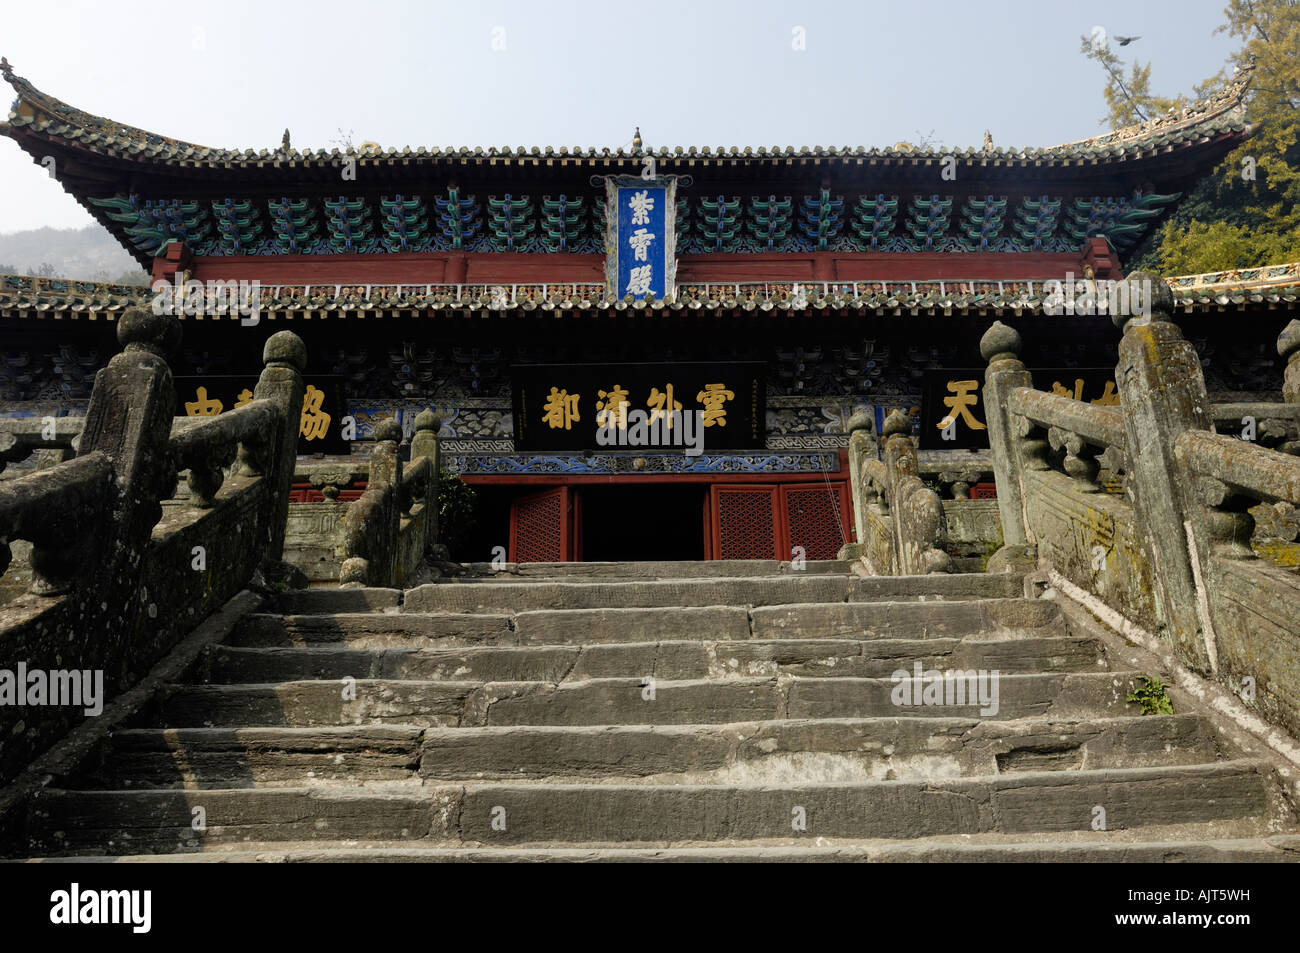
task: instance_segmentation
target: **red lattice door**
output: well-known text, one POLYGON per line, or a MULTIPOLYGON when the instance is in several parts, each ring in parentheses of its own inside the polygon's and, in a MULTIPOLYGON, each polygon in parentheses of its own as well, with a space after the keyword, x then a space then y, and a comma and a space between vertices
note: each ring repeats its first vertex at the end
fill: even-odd
POLYGON ((803 547, 805 559, 835 559, 841 547, 849 541, 849 504, 846 484, 842 480, 826 484, 785 485, 781 489, 781 507, 789 548, 784 558, 789 560, 792 547, 803 547))
POLYGON ((574 519, 572 493, 568 487, 558 487, 521 497, 511 503, 508 559, 516 563, 539 562, 561 562, 573 559, 574 519))
POLYGON ((789 559, 788 551, 782 556, 784 548, 777 516, 778 488, 774 486, 740 486, 715 484, 711 488, 711 559, 789 559))

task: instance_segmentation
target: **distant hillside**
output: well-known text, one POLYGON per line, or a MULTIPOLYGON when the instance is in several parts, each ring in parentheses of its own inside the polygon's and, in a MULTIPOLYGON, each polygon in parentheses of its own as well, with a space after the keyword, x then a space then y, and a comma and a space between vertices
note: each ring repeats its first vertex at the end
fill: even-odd
POLYGON ((0 234, 0 273, 14 273, 91 280, 146 283, 147 275, 134 259, 100 226, 92 225, 81 229, 66 229, 44 228, 0 234))

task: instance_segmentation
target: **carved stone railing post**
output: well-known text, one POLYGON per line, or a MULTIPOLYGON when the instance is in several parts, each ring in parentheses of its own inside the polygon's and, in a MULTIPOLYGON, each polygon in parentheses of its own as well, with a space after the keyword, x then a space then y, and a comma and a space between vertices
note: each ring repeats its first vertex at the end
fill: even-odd
POLYGON ((264 345, 263 354, 264 367, 254 391, 254 399, 272 399, 282 411, 282 425, 268 445, 266 480, 273 495, 269 526, 270 534, 263 562, 264 569, 278 576, 283 553, 290 493, 296 461, 304 388, 302 373, 306 369, 307 353, 304 342, 293 332, 281 331, 272 335, 264 345))
POLYGON ((840 558, 860 558, 869 535, 867 506, 876 501, 877 494, 862 470, 866 460, 878 460, 878 447, 875 435, 875 424, 873 415, 866 411, 859 411, 851 416, 847 422, 850 483, 856 543, 850 545, 840 554, 840 558))
POLYGON ((988 561, 987 570, 993 572, 1032 568, 1035 562, 1025 509, 1025 492, 1021 476, 1026 461, 1022 459, 1020 443, 1022 435, 1019 430, 1029 422, 1014 420, 1008 409, 1008 397, 1015 388, 1032 386, 1032 377, 1018 356, 1022 346, 1022 339, 1017 331, 999 321, 994 323, 983 335, 980 345, 981 354, 988 363, 983 392, 983 405, 993 461, 1003 545, 988 561))
MULTIPOLYGON (((1286 363, 1284 373, 1283 398, 1286 403, 1300 405, 1300 319, 1292 319, 1279 335, 1277 343, 1278 353, 1286 363)), ((1286 440, 1278 446, 1277 450, 1293 455, 1300 456, 1300 438, 1286 440)))
POLYGON ((340 584, 382 586, 394 582, 394 566, 398 556, 402 464, 399 448, 402 432, 400 423, 395 419, 385 419, 375 427, 376 444, 371 452, 367 489, 360 499, 350 505, 344 519, 343 563, 340 572, 340 584))
POLYGON ((438 487, 441 470, 440 447, 438 432, 441 426, 441 420, 430 408, 418 413, 415 422, 416 431, 411 441, 411 461, 424 457, 430 460, 431 475, 425 486, 424 498, 425 514, 425 541, 420 551, 425 552, 437 542, 439 510, 438 487))
POLYGON ((945 534, 944 512, 938 495, 920 480, 916 450, 911 436, 912 428, 911 419, 900 411, 893 411, 884 423, 883 432, 885 440, 883 452, 887 486, 886 494, 891 512, 895 554, 899 573, 909 575, 952 571, 951 557, 938 546, 945 534))
POLYGON ((1149 316, 1113 315, 1114 324, 1123 329, 1116 375, 1126 432, 1132 495, 1144 551, 1156 571, 1157 607, 1167 634, 1188 663, 1203 671, 1217 671, 1216 653, 1203 576, 1211 550, 1196 487, 1175 458, 1175 441, 1188 430, 1213 431, 1213 418, 1198 355, 1172 319, 1174 300, 1167 284, 1156 276, 1138 272, 1130 277, 1130 301, 1149 305, 1149 316))
POLYGON ((1284 374, 1283 395, 1287 403, 1300 404, 1300 319, 1292 319, 1280 333, 1277 343, 1278 353, 1286 363, 1284 374))
MULTIPOLYGON (((141 554, 162 514, 161 500, 171 496, 175 487, 175 470, 169 448, 175 397, 171 372, 165 359, 180 343, 181 327, 174 315, 155 315, 143 309, 129 309, 119 318, 116 331, 123 350, 97 373, 79 445, 79 458, 102 451, 111 459, 113 476, 106 525, 98 529, 108 537, 98 557, 84 550, 73 557, 80 562, 79 573, 95 578, 106 612, 124 622, 133 615, 141 564, 141 554)), ((80 550, 96 528, 83 527, 71 536, 80 550)))

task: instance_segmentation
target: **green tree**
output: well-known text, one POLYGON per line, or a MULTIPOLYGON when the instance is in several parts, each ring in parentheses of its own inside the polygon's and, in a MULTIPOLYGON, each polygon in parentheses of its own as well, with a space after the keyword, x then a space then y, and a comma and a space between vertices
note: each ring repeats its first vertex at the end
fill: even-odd
POLYGON ((1086 57, 1099 63, 1106 71, 1108 78, 1104 93, 1109 113, 1100 123, 1118 128, 1146 121, 1175 108, 1180 108, 1187 103, 1183 96, 1171 100, 1150 93, 1150 61, 1144 67, 1135 60, 1130 67, 1128 78, 1124 79, 1124 65, 1105 33, 1081 37, 1081 51, 1086 57))
MULTIPOLYGON (((1290 0, 1229 0, 1223 24, 1216 30, 1239 39, 1241 45, 1228 60, 1233 72, 1254 67, 1245 112, 1255 131, 1189 194, 1172 216, 1134 251, 1128 269, 1148 269, 1167 274, 1186 274, 1300 260, 1300 4, 1290 0)), ((1180 108, 1185 98, 1165 99, 1150 93, 1150 66, 1132 65, 1127 82, 1123 78, 1123 65, 1110 46, 1084 39, 1084 53, 1107 69, 1107 121, 1118 126, 1153 117, 1169 106, 1180 108)), ((1197 98, 1210 95, 1228 80, 1226 69, 1196 88, 1197 98)))

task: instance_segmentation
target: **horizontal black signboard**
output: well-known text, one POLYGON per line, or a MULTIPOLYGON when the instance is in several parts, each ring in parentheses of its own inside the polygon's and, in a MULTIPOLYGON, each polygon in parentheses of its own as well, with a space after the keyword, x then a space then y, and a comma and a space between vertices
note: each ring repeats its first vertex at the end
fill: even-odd
POLYGON ((695 455, 706 451, 758 449, 765 445, 765 364, 731 362, 725 363, 591 364, 567 365, 516 365, 511 368, 515 446, 519 451, 569 451, 573 450, 679 452, 695 455))
MULTIPOLYGON (((983 449, 989 446, 983 402, 984 368, 929 370, 923 374, 919 448, 925 450, 960 449, 983 449)), ((1030 369, 1035 387, 1051 393, 1100 405, 1119 405, 1113 369, 1103 368, 1078 369, 1030 369)))
MULTIPOLYGON (((345 454, 350 453, 350 443, 343 438, 344 419, 347 413, 342 394, 342 378, 335 376, 307 376, 300 425, 298 454, 322 453, 345 454)), ((241 376, 213 375, 209 376, 183 376, 174 378, 177 401, 175 413, 180 416, 214 416, 252 401, 257 376, 241 376)), ((355 439, 355 422, 350 422, 348 438, 355 439)))

